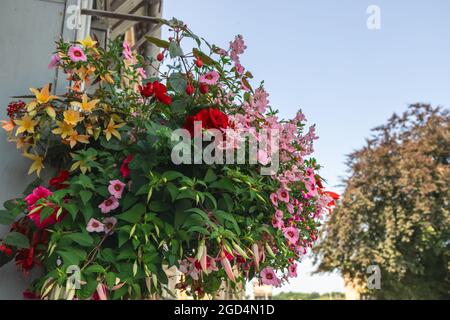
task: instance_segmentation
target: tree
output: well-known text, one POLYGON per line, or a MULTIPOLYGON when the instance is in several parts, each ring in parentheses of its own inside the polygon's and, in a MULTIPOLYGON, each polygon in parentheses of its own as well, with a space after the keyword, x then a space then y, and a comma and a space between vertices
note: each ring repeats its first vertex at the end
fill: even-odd
POLYGON ((434 108, 429 105, 417 104, 410 106, 402 116, 394 114, 389 120, 387 124, 374 129, 375 134, 362 149, 356 151, 348 156, 347 164, 350 175, 345 181, 346 188, 341 202, 333 212, 323 228, 320 242, 315 249, 316 262, 320 261, 317 272, 340 271, 346 279, 352 279, 367 295, 380 299, 448 299, 450 294, 449 275, 449 230, 450 218, 449 211, 450 189, 450 150, 449 109, 434 108), (381 272, 381 290, 367 288, 368 275, 367 268, 371 265, 379 265, 381 272))

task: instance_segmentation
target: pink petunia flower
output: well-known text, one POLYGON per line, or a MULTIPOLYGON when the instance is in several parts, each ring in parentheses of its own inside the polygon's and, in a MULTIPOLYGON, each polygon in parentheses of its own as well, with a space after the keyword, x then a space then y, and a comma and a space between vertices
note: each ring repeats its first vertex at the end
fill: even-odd
POLYGON ((274 216, 272 219, 272 226, 277 229, 282 230, 284 228, 284 224, 283 220, 278 218, 274 216))
POLYGON ((51 57, 50 63, 48 65, 48 69, 52 69, 59 65, 60 61, 60 56, 57 54, 53 54, 51 57))
POLYGON ((219 79, 219 73, 215 71, 211 71, 207 73, 201 76, 200 75, 199 82, 208 85, 215 85, 219 79))
POLYGON ((113 196, 110 197, 104 201, 98 206, 101 210, 101 212, 105 214, 118 208, 119 207, 119 203, 118 199, 113 196))
POLYGON ((288 273, 289 277, 296 277, 298 276, 297 271, 297 264, 293 263, 294 264, 289 265, 288 269, 288 273))
POLYGON ((272 203, 275 207, 278 207, 278 198, 277 194, 273 193, 270 195, 270 199, 272 203))
POLYGON ((283 212, 280 210, 276 210, 275 213, 275 217, 278 219, 282 219, 283 217, 283 212))
POLYGON ((261 270, 260 274, 261 278, 263 284, 268 285, 272 285, 276 287, 279 287, 281 284, 281 282, 276 275, 274 271, 271 267, 265 267, 265 268, 261 270))
POLYGON ((85 61, 87 60, 87 58, 85 54, 81 48, 77 46, 71 46, 68 51, 68 55, 70 59, 74 62, 85 61))
POLYGON ((285 203, 289 203, 289 191, 284 188, 280 188, 277 192, 277 196, 279 200, 285 202, 285 203))
POLYGON ((119 180, 111 180, 108 187, 108 190, 112 196, 113 196, 117 199, 121 199, 122 195, 123 192, 126 185, 122 182, 119 180))
POLYGON ((285 237, 290 243, 295 244, 296 244, 299 238, 299 234, 297 229, 296 228, 291 226, 291 227, 284 228, 283 233, 285 237))
POLYGON ((114 227, 117 223, 117 219, 114 217, 108 217, 104 219, 103 222, 105 229, 105 233, 111 233, 112 235, 114 227))
POLYGON ((97 220, 93 218, 91 218, 88 223, 86 229, 89 232, 101 232, 105 231, 105 227, 104 224, 97 220))

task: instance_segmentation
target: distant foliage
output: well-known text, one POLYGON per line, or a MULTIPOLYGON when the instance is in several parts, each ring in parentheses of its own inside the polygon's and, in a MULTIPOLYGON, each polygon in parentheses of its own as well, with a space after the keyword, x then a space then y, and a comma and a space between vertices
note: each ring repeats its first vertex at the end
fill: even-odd
POLYGON ((351 174, 346 181, 346 189, 341 203, 335 210, 323 230, 320 243, 315 249, 316 257, 320 261, 318 272, 338 270, 345 276, 356 281, 365 290, 367 295, 382 299, 436 299, 449 298, 449 250, 450 148, 449 111, 422 104, 414 104, 402 116, 394 115, 387 124, 374 129, 376 135, 367 142, 366 146, 349 155, 348 164, 351 174), (381 290, 367 290, 367 266, 377 264, 381 269, 381 290))

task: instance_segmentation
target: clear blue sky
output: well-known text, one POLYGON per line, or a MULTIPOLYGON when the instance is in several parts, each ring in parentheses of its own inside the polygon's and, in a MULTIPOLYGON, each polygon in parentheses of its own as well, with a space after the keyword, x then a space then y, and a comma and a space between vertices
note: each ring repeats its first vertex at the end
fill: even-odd
MULTIPOLYGON (((316 123, 320 138, 316 144, 316 158, 324 167, 321 173, 328 180, 330 189, 335 187, 345 175, 345 155, 362 146, 366 137, 370 136, 370 129, 385 122, 393 112, 403 112, 409 103, 423 102, 450 108, 450 0, 339 0, 281 0, 277 1, 255 0, 198 0, 194 1, 178 0, 164 0, 164 18, 175 17, 184 21, 193 31, 219 46, 226 47, 235 34, 243 34, 248 48, 241 60, 243 65, 253 73, 256 81, 265 80, 265 86, 270 95, 271 105, 279 109, 282 117, 292 117, 298 108, 302 109, 311 123, 316 123), (366 10, 369 5, 378 5, 381 10, 381 30, 367 30, 366 23, 368 16, 366 10)), ((311 261, 307 259, 300 267, 299 278, 282 288, 283 291, 320 292, 343 289, 342 280, 337 275, 312 277, 308 274, 312 271, 311 261)))

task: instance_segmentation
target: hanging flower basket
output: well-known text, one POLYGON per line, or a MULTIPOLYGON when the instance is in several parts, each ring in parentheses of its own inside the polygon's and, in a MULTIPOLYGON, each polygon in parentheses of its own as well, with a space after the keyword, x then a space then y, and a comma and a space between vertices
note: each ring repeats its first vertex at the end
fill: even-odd
POLYGON ((143 57, 132 51, 126 42, 112 41, 105 51, 90 37, 76 43, 59 42, 49 66, 65 73, 71 84, 64 94, 52 95, 50 84, 41 84, 39 89, 30 89, 33 95, 8 104, 8 119, 2 122, 9 138, 31 162, 29 173, 39 176, 43 167, 58 169, 50 181, 37 180, 27 187, 23 196, 6 202, 0 214, 0 222, 10 226, 10 231, 0 242, 0 266, 12 260, 25 274, 34 268, 42 268, 42 274, 28 289, 25 296, 46 299, 141 299, 175 293, 169 286, 165 269, 175 266, 182 275, 175 289, 195 297, 214 296, 225 281, 231 290, 239 290, 244 282, 256 277, 263 283, 278 286, 296 275, 296 264, 316 239, 321 216, 333 205, 332 193, 323 191, 316 161, 310 157, 316 137, 314 127, 305 129, 305 116, 300 112, 290 121, 279 120, 276 111, 269 106, 268 96, 262 84, 253 89, 250 83, 253 75, 240 64, 240 56, 246 48, 242 36, 236 36, 227 50, 211 45, 194 34, 180 20, 163 21, 174 33, 167 41, 148 37, 148 41, 162 49, 156 57, 143 57), (146 74, 145 70, 152 70, 154 75, 146 74), (187 50, 188 43, 195 47, 187 50))

